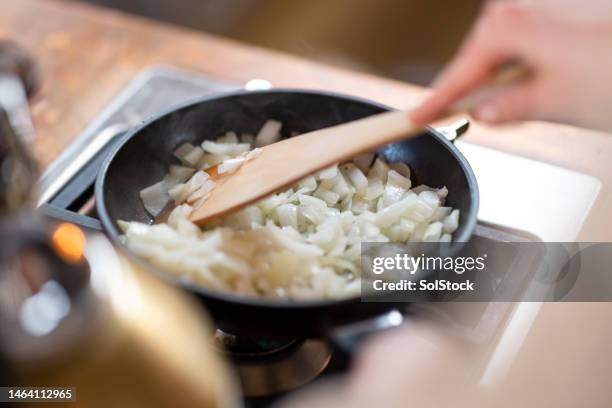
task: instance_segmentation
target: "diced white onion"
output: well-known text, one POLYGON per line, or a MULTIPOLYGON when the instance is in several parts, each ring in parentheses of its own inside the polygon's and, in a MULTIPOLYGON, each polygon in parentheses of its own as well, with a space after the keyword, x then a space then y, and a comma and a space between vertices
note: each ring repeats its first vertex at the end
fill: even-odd
POLYGON ((169 169, 169 176, 174 179, 179 183, 183 183, 193 175, 195 171, 193 168, 183 166, 175 165, 171 165, 169 169))
POLYGON ((218 165, 217 172, 221 174, 234 172, 247 161, 261 155, 262 149, 249 150, 255 145, 262 146, 279 140, 281 123, 268 120, 256 136, 228 132, 215 141, 204 141, 200 147, 185 143, 174 152, 185 166, 172 165, 162 181, 140 192, 146 210, 157 216, 171 196, 177 205, 168 217, 166 224, 147 225, 134 222, 117 222, 125 234, 122 239, 135 253, 172 274, 216 290, 233 291, 244 295, 294 299, 340 298, 359 295, 361 277, 360 260, 362 242, 400 242, 431 241, 450 242, 459 225, 460 211, 444 205, 448 192, 447 187, 436 188, 423 185, 412 188, 409 166, 401 162, 389 163, 371 153, 356 156, 352 162, 331 166, 303 179, 291 188, 211 222, 201 229, 189 220, 192 211, 204 205, 216 185, 207 173, 192 168, 205 169, 218 165))
POLYGON ((145 208, 152 216, 156 217, 163 209, 169 201, 169 197, 167 193, 167 184, 163 181, 161 181, 142 190, 141 190, 139 194, 145 208))
POLYGON ((247 161, 252 160, 260 156, 263 152, 264 151, 260 148, 255 148, 247 153, 246 156, 245 155, 247 161))
POLYGON ((175 228, 178 226, 178 219, 188 219, 193 209, 190 205, 186 204, 182 204, 177 206, 173 209, 168 217, 167 223, 171 226, 175 228))
POLYGON ((374 159, 375 155, 374 153, 365 153, 354 157, 353 162, 363 173, 367 173, 374 159))
POLYGON ((321 187, 317 189, 313 195, 318 198, 319 198, 324 201, 328 206, 332 206, 336 204, 340 198, 338 194, 330 190, 325 189, 321 187))
POLYGON ((195 166, 202 157, 204 153, 204 152, 201 147, 197 146, 196 146, 189 152, 182 157, 183 162, 188 165, 191 166, 195 166))
POLYGON ((348 164, 346 168, 346 174, 358 193, 363 194, 367 190, 368 186, 368 180, 361 170, 352 164, 348 164))
POLYGON ((390 164, 390 168, 406 178, 410 179, 411 175, 410 169, 408 165, 403 162, 394 162, 390 164))
POLYGON ((378 179, 374 179, 373 181, 368 183, 368 187, 363 195, 366 200, 375 200, 384 193, 385 189, 382 180, 378 179))
POLYGON ((176 149, 175 148, 174 154, 178 159, 182 161, 183 157, 193 150, 195 146, 193 144, 186 142, 188 143, 184 143, 181 145, 176 149))
POLYGON ((297 183, 300 190, 305 189, 306 189, 306 192, 310 192, 315 190, 317 187, 317 183, 316 179, 312 176, 308 176, 297 183))
POLYGON ((239 143, 238 135, 234 132, 230 131, 225 133, 225 135, 221 137, 216 140, 216 143, 221 143, 225 144, 232 143, 232 144, 239 143))
POLYGON ((411 188, 411 183, 410 179, 403 176, 398 172, 394 170, 390 170, 387 175, 387 184, 396 187, 401 188, 407 191, 411 188))
POLYGON ((219 166, 217 170, 218 174, 229 173, 233 173, 246 161, 246 157, 234 157, 236 158, 227 159, 222 162, 219 166))
POLYGON ((276 208, 277 216, 278 214, 279 224, 282 226, 290 226, 297 230, 298 228, 298 208, 295 204, 286 203, 288 204, 283 204, 276 208))
POLYGON ((184 164, 191 167, 194 167, 202 157, 204 153, 202 149, 198 146, 194 146, 190 143, 185 143, 175 150, 174 155, 184 164))
POLYGON ((282 127, 282 123, 274 120, 267 120, 259 131, 255 139, 255 146, 260 147, 268 145, 276 142, 281 139, 280 130, 282 127))
POLYGON ((216 143, 211 141, 205 140, 201 145, 204 151, 211 153, 215 155, 221 155, 236 156, 242 153, 246 152, 250 150, 250 145, 247 143, 226 143, 228 144, 216 143))
POLYGON ((375 179, 380 180, 385 180, 389 171, 389 167, 385 161, 381 157, 377 157, 374 162, 372 166, 369 170, 367 174, 367 178, 371 180, 375 179))
POLYGON ((429 225, 428 225, 423 235, 423 241, 426 242, 435 242, 439 241, 442 233, 443 226, 441 222, 435 222, 429 225))
POLYGON ((318 172, 317 177, 317 178, 322 179, 331 179, 335 177, 338 173, 338 166, 335 164, 318 172))
POLYGON ((208 196, 213 189, 216 184, 211 180, 205 180, 201 186, 190 194, 186 199, 186 202, 191 204, 197 201, 203 197, 208 196))
POLYGON ((444 218, 443 223, 443 228, 445 233, 453 233, 458 228, 459 222, 459 210, 455 209, 448 216, 444 218))

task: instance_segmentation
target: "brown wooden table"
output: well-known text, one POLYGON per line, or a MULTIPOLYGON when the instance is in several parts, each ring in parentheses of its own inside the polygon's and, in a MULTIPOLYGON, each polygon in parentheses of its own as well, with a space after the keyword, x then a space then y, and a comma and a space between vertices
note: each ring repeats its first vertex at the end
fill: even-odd
MULTIPOLYGON (((225 80, 241 82, 258 77, 269 79, 274 85, 325 89, 363 96, 397 107, 406 108, 415 104, 426 94, 426 90, 409 84, 319 64, 291 56, 202 33, 123 14, 115 11, 67 1, 20 0, 0 2, 0 36, 16 39, 34 54, 42 66, 44 81, 43 88, 33 103, 33 113, 38 132, 36 154, 41 164, 46 167, 70 142, 139 71, 150 64, 165 63, 205 73, 225 80)), ((612 136, 570 127, 541 123, 527 123, 519 125, 493 129, 475 125, 465 140, 595 175, 603 182, 604 187, 580 235, 581 240, 612 241, 612 136)))

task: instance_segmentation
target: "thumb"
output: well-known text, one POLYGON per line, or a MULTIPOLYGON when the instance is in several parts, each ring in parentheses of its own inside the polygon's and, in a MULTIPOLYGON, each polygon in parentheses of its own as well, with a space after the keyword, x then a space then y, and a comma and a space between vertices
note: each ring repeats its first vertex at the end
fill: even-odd
POLYGON ((489 123, 502 123, 529 119, 537 115, 534 111, 537 106, 535 102, 535 94, 533 85, 529 82, 526 82, 510 86, 506 89, 499 92, 476 107, 471 112, 474 118, 481 121, 489 123))

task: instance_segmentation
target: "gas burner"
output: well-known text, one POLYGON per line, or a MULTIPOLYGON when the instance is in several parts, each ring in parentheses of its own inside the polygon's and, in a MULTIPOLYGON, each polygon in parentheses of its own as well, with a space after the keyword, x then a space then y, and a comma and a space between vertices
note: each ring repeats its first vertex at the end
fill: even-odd
POLYGON ((256 359, 274 357, 291 351, 300 345, 304 341, 295 339, 279 339, 271 337, 262 336, 240 335, 240 336, 227 333, 219 329, 217 329, 214 335, 214 345, 220 350, 235 359, 256 359))
POLYGON ((310 382, 322 373, 328 365, 332 356, 332 349, 324 340, 308 339, 277 339, 269 337, 241 335, 237 336, 217 330, 214 336, 213 344, 223 353, 231 359, 240 380, 243 395, 248 398, 266 397, 281 394, 299 387, 310 382))

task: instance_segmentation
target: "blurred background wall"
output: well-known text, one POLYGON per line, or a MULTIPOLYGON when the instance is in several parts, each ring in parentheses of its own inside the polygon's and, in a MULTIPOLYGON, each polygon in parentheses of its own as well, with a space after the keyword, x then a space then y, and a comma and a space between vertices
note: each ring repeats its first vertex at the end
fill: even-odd
POLYGON ((250 43, 298 55, 307 58, 391 77, 419 84, 427 84, 452 55, 479 10, 481 0, 120 0, 79 0, 115 8, 147 17, 233 38, 250 43))

